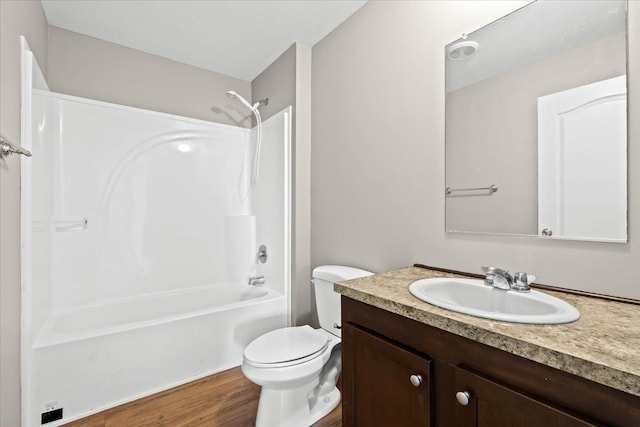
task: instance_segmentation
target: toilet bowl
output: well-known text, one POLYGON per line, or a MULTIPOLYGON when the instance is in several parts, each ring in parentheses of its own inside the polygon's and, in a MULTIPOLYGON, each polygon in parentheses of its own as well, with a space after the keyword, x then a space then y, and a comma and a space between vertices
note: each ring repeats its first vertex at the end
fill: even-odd
POLYGON ((313 270, 317 310, 321 328, 315 329, 307 325, 303 326, 283 328, 269 332, 255 339, 245 349, 242 366, 242 371, 248 379, 262 387, 255 427, 308 427, 332 411, 340 402, 340 393, 336 386, 342 365, 340 338, 340 296, 333 291, 333 282, 367 276, 374 274, 367 271, 345 266, 321 266, 313 270))

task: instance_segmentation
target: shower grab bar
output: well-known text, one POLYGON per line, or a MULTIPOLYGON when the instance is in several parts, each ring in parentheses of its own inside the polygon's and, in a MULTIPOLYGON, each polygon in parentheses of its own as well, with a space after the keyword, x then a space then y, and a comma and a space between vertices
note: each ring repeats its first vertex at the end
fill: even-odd
POLYGON ((55 220, 54 223, 55 230, 61 232, 65 232, 84 231, 88 229, 88 218, 83 218, 76 220, 55 220))
POLYGON ((24 155, 27 157, 31 157, 32 153, 28 150, 21 147, 17 144, 13 142, 7 137, 1 134, 0 135, 0 158, 6 157, 14 153, 17 154, 24 155))
POLYGON ((445 190, 445 194, 448 195, 452 194, 453 192, 470 191, 489 191, 489 194, 492 194, 498 191, 498 186, 494 184, 493 185, 486 187, 467 188, 455 189, 448 187, 445 190))

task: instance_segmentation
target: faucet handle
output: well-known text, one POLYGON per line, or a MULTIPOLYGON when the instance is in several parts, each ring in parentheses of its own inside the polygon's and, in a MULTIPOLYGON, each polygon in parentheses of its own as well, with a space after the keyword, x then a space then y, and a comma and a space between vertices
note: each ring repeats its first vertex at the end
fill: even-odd
POLYGON ((513 290, 521 292, 527 292, 531 290, 529 285, 535 281, 536 277, 535 275, 529 275, 524 272, 519 272, 514 274, 514 282, 512 288, 513 290))

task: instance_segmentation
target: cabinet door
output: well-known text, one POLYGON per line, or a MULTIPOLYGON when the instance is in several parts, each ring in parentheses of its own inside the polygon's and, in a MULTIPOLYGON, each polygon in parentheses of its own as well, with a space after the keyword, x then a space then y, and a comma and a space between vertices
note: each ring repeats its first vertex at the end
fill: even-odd
POLYGON ((468 404, 465 400, 465 396, 451 396, 452 399, 459 399, 455 407, 456 426, 463 427, 471 426, 486 427, 542 427, 576 427, 599 426, 575 415, 523 394, 506 386, 460 368, 456 368, 455 383, 457 392, 467 393, 468 404))
POLYGON ((393 426, 401 426, 405 427, 418 426, 427 427, 431 425, 430 378, 430 360, 424 357, 349 325, 345 324, 343 330, 343 356, 344 360, 343 381, 344 392, 343 409, 344 426, 388 427, 393 426))

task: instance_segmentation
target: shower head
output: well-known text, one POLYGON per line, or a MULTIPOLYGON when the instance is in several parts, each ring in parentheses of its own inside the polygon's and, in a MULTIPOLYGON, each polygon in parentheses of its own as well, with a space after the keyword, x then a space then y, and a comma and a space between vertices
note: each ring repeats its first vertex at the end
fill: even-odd
POLYGON ((230 91, 226 92, 226 94, 229 98, 233 99, 237 99, 244 105, 248 108, 254 112, 258 105, 256 105, 252 106, 248 101, 236 92, 234 91, 230 91))

